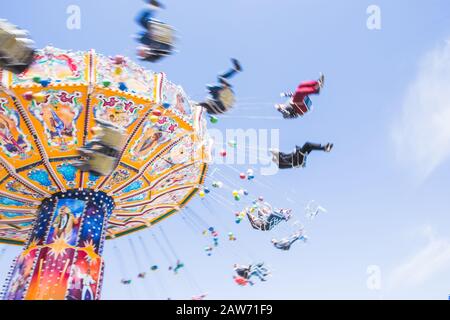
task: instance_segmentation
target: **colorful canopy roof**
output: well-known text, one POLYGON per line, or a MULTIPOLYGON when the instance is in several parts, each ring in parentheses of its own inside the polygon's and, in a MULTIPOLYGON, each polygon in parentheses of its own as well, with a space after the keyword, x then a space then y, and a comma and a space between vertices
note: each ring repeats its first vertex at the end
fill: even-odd
POLYGON ((54 193, 71 189, 90 189, 104 192, 114 197, 116 206, 109 223, 107 234, 109 238, 119 236, 148 227, 180 209, 192 196, 203 182, 210 154, 206 126, 202 108, 192 103, 181 88, 168 81, 164 74, 147 71, 129 60, 106 57, 93 52, 74 52, 47 47, 37 52, 36 60, 29 71, 18 76, 0 69, 0 242, 23 244, 35 218, 42 200, 54 193), (78 159, 77 149, 93 137, 90 129, 95 126, 95 119, 100 119, 123 128, 128 135, 128 140, 119 165, 110 177, 102 177, 78 171, 72 164, 78 159))

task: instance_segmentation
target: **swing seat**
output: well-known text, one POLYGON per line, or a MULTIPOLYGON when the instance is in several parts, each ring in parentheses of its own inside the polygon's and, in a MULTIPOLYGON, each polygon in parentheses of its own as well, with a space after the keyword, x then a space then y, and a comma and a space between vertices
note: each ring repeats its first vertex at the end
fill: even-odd
POLYGON ((174 50, 175 34, 174 29, 170 26, 157 20, 153 19, 148 22, 148 33, 142 33, 139 41, 145 48, 143 56, 140 56, 141 60, 152 62, 156 62, 165 57, 172 54, 174 50))
POLYGON ((173 28, 167 24, 163 23, 163 22, 153 19, 150 22, 150 28, 152 36, 152 40, 158 43, 165 44, 170 46, 174 46, 173 45, 175 38, 175 32, 173 28))
POLYGON ((304 116, 307 113, 312 110, 312 100, 308 97, 310 96, 306 96, 303 101, 303 103, 292 103, 291 101, 291 104, 295 110, 300 116, 304 116))
POLYGON ((27 33, 18 29, 13 25, 4 20, 0 20, 0 67, 11 72, 18 74, 25 72, 33 62, 34 58, 34 49, 31 48, 32 41, 26 38, 27 33))
POLYGON ((126 143, 126 136, 120 129, 106 123, 98 121, 100 129, 98 130, 98 134, 82 148, 77 149, 82 159, 74 164, 82 171, 92 172, 98 175, 105 176, 109 175, 114 171, 118 164, 120 155, 126 143))
POLYGON ((226 110, 228 110, 233 107, 236 101, 234 93, 230 87, 225 87, 221 89, 218 94, 218 100, 222 103, 226 110))

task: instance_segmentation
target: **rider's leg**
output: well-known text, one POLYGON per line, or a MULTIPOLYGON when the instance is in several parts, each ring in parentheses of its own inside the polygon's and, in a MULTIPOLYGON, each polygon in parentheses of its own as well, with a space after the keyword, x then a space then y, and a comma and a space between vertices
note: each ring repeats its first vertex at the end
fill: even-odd
POLYGON ((313 151, 325 151, 326 147, 319 144, 307 142, 300 148, 300 151, 301 153, 306 155, 313 151))

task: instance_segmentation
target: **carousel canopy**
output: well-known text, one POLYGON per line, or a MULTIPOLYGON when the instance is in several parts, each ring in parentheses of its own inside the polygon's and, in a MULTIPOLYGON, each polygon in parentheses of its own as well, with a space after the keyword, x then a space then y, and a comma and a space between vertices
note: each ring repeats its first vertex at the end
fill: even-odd
POLYGON ((35 61, 28 71, 19 76, 0 69, 0 242, 20 244, 24 243, 38 212, 41 202, 53 194, 70 190, 84 190, 101 191, 114 198, 115 208, 109 221, 107 234, 108 238, 121 236, 150 226, 176 212, 194 195, 205 176, 210 152, 202 108, 189 100, 182 88, 168 81, 164 74, 147 71, 126 58, 102 56, 94 52, 74 52, 48 47, 37 51, 35 61), (73 164, 80 158, 77 150, 93 137, 92 129, 98 119, 124 129, 128 138, 118 166, 110 176, 99 176, 86 172, 80 172, 73 164))

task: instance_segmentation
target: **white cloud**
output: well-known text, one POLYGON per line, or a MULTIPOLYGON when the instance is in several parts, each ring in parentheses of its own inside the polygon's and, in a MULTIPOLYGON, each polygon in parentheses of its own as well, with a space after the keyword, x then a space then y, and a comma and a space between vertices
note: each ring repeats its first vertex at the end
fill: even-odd
POLYGON ((391 289, 403 287, 412 287, 419 286, 425 283, 434 276, 450 268, 450 240, 443 238, 437 238, 434 231, 431 227, 427 227, 420 233, 428 238, 428 243, 415 254, 394 269, 390 275, 389 279, 388 286, 391 289))
POLYGON ((398 159, 416 174, 419 178, 424 179, 450 156, 450 40, 443 45, 437 48, 427 54, 421 62, 417 77, 410 85, 404 97, 401 116, 395 124, 392 132, 397 152, 398 159))

